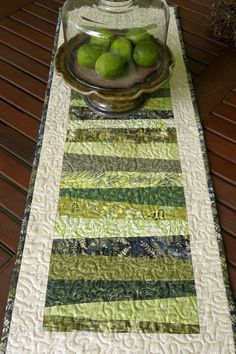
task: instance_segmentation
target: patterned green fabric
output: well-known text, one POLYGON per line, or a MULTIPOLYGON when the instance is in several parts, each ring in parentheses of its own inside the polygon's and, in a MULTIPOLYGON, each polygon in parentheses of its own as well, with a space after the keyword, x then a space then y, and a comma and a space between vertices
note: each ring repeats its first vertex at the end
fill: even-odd
POLYGON ((135 299, 135 300, 179 297, 184 296, 192 296, 196 295, 194 284, 194 280, 186 281, 125 281, 115 280, 107 281, 107 279, 103 280, 64 280, 60 278, 57 280, 50 280, 48 283, 48 289, 46 306, 60 305, 86 303, 105 301, 131 300, 135 299))
POLYGON ((171 104, 170 91, 168 85, 151 95, 142 109, 138 112, 122 118, 103 117, 90 111, 84 104, 79 95, 72 91, 68 128, 59 194, 58 209, 55 226, 55 236, 52 248, 43 327, 45 331, 62 331, 83 330, 109 332, 180 333, 199 333, 197 302, 191 256, 186 208, 175 124, 171 104))
POLYGON ((191 261, 187 260, 182 260, 166 257, 163 259, 151 259, 144 257, 131 257, 125 257, 85 255, 57 255, 53 254, 51 259, 50 270, 50 279, 70 279, 99 280, 144 280, 148 281, 155 280, 189 280, 193 279, 193 273, 191 261), (128 268, 130 272, 126 272, 128 268))
POLYGON ((70 200, 78 198, 80 199, 84 199, 114 202, 125 202, 137 204, 157 205, 170 206, 185 206, 183 187, 169 187, 143 188, 123 188, 125 189, 118 188, 110 189, 112 188, 104 189, 97 188, 95 189, 90 188, 88 189, 82 189, 78 188, 74 189, 60 189, 60 197, 69 197, 70 200))
POLYGON ((128 333, 132 332, 151 333, 171 333, 182 334, 186 333, 199 334, 199 325, 186 324, 178 323, 162 323, 147 321, 139 321, 139 322, 127 320, 114 321, 107 321, 85 320, 74 317, 64 316, 48 316, 44 315, 44 330, 52 332, 70 332, 74 330, 81 331, 89 331, 109 333, 110 332, 124 332, 128 333))

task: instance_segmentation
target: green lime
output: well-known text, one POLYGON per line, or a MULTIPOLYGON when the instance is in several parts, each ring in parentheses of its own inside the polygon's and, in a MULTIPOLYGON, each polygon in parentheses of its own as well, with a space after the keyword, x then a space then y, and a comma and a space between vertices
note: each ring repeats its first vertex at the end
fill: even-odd
POLYGON ((150 36, 148 32, 141 28, 133 28, 135 29, 131 29, 126 33, 125 37, 132 42, 134 43, 132 44, 137 44, 139 42, 143 40, 147 40, 150 39, 150 36))
POLYGON ((137 64, 144 67, 148 67, 154 64, 158 58, 159 52, 157 44, 153 41, 140 41, 136 46, 133 53, 133 58, 136 63, 137 64))
POLYGON ((87 68, 94 68, 95 66, 95 64, 98 58, 103 52, 103 50, 101 46, 95 44, 91 44, 87 43, 89 44, 85 44, 80 47, 77 52, 77 58, 80 65, 87 68))
POLYGON ((130 41, 124 38, 118 38, 112 43, 111 48, 111 52, 118 55, 126 62, 131 58, 132 54, 132 45, 130 41))
POLYGON ((99 45, 107 48, 108 47, 109 47, 113 39, 113 35, 109 30, 105 29, 100 29, 96 31, 96 35, 92 36, 90 40, 90 43, 99 45))
POLYGON ((124 71, 124 63, 121 57, 116 55, 116 54, 109 52, 105 52, 107 53, 103 53, 97 60, 96 63, 95 68, 97 72, 102 78, 107 79, 113 79, 118 77, 122 75, 124 71))

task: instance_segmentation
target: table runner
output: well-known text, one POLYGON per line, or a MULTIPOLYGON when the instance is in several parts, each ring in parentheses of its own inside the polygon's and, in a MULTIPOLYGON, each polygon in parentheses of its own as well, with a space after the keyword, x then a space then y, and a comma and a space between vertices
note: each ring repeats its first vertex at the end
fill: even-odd
MULTIPOLYGON (((35 160, 30 192, 23 225, 19 252, 7 309, 1 349, 3 353, 226 353, 234 353, 234 303, 229 288, 221 237, 215 211, 214 195, 209 177, 202 131, 196 109, 190 80, 186 68, 175 12, 171 7, 170 31, 168 43, 175 57, 176 65, 170 82, 150 97, 139 112, 118 118, 102 117, 92 112, 86 107, 78 94, 67 87, 53 70, 52 66, 47 100, 35 160)), ((62 43, 62 32, 58 41, 62 43)))

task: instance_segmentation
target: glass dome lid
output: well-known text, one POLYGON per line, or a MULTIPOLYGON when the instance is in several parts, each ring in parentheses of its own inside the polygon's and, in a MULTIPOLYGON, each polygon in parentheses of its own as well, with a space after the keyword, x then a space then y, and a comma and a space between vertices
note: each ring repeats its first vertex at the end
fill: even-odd
POLYGON ((87 105, 98 113, 117 116, 136 110, 144 101, 147 94, 156 91, 170 79, 174 65, 174 60, 171 52, 166 44, 169 24, 169 8, 165 0, 67 0, 63 6, 62 15, 64 38, 64 44, 58 49, 55 61, 57 71, 69 86, 80 93, 87 105))
POLYGON ((151 82, 161 75, 163 71, 169 20, 169 9, 165 0, 122 0, 67 0, 63 7, 62 15, 67 69, 74 79, 89 87, 106 90, 118 89, 120 91, 130 88, 136 89, 144 83, 151 82))

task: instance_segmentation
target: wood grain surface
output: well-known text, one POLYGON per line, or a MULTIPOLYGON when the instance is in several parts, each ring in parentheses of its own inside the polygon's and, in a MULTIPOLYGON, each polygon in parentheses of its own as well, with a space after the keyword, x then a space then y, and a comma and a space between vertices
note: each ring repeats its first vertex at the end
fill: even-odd
MULTIPOLYGON (((0 17, 0 332, 2 325, 9 286, 19 239, 20 227, 22 221, 37 139, 49 69, 58 12, 64 1, 60 0, 39 0, 33 1, 20 0, 5 3, 1 6, 0 17)), ((233 291, 236 297, 236 64, 236 50, 225 43, 215 38, 208 28, 208 17, 211 10, 211 0, 173 0, 168 2, 178 4, 184 41, 190 69, 194 82, 199 110, 204 128, 210 166, 217 199, 217 204, 227 257, 230 277, 233 291)))

